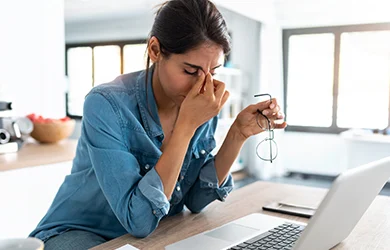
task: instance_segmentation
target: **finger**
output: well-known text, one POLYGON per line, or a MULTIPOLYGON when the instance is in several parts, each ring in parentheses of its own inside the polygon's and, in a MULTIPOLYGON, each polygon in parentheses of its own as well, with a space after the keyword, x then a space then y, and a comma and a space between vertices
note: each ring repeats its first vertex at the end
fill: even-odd
POLYGON ((221 81, 214 79, 213 78, 214 90, 216 91, 219 85, 224 84, 225 86, 225 83, 221 81))
POLYGON ((268 116, 269 114, 269 117, 277 116, 278 112, 279 114, 280 108, 279 106, 274 107, 276 108, 270 109, 265 109, 262 111, 262 115, 263 114, 268 116))
MULTIPOLYGON (((220 102, 223 95, 225 91, 225 85, 222 81, 221 83, 219 80, 217 84, 214 83, 215 89, 216 87, 215 94, 216 100, 218 100, 220 102)), ((214 82, 216 81, 218 80, 214 80, 214 82)))
POLYGON ((272 98, 271 101, 269 108, 272 109, 273 109, 278 106, 278 102, 277 102, 276 98, 272 98))
POLYGON ((266 117, 270 119, 271 120, 279 121, 284 119, 285 117, 284 113, 280 112, 278 113, 277 113, 273 115, 267 115, 266 117))
POLYGON ((205 73, 204 75, 203 71, 199 70, 198 73, 198 77, 197 81, 189 93, 189 95, 195 96, 202 92, 201 91, 203 87, 205 79, 205 73))
POLYGON ((287 123, 285 122, 284 122, 280 124, 275 123, 274 126, 275 129, 283 129, 287 127, 287 123))
POLYGON ((226 102, 228 99, 230 95, 229 91, 226 90, 223 95, 221 100, 220 107, 223 107, 226 102))
POLYGON ((285 114, 282 112, 278 112, 275 118, 276 119, 284 119, 285 118, 285 114))
POLYGON ((201 89, 201 92, 199 93, 203 94, 206 90, 206 82, 208 79, 208 74, 204 74, 205 76, 203 85, 201 89))
POLYGON ((266 100, 268 101, 264 101, 251 105, 248 107, 250 112, 254 114, 257 113, 258 109, 260 111, 266 110, 265 109, 269 108, 270 103, 271 104, 270 100, 266 100))
POLYGON ((205 88, 204 93, 209 96, 214 96, 214 88, 212 76, 210 73, 208 73, 205 80, 205 85, 204 83, 205 88))

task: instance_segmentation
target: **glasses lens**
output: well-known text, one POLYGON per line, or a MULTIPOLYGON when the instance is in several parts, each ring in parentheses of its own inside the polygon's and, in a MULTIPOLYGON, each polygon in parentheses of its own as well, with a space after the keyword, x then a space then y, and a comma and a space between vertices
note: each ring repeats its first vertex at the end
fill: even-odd
POLYGON ((277 145, 275 141, 267 138, 266 138, 260 142, 257 147, 256 150, 257 155, 260 159, 268 161, 274 160, 277 157, 278 151, 277 145))

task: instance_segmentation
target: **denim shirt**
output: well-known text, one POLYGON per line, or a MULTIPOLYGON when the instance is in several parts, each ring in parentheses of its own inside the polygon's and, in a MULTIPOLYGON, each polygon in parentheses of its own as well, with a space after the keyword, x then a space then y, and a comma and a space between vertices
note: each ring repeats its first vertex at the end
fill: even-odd
POLYGON ((190 141, 176 186, 170 200, 165 196, 162 181, 154 168, 162 153, 160 149, 164 136, 157 112, 157 107, 152 88, 153 67, 149 69, 148 83, 145 84, 146 70, 119 76, 114 81, 94 87, 85 98, 82 125, 82 132, 78 142, 76 156, 73 161, 71 174, 67 175, 47 213, 30 235, 44 240, 72 229, 86 230, 104 237, 109 240, 128 233, 136 237, 146 237, 156 229, 160 220, 166 216, 174 215, 182 211, 185 205, 191 212, 197 213, 214 200, 224 201, 233 187, 233 178, 230 174, 219 187, 214 162, 214 156, 210 153, 216 147, 214 136, 218 118, 213 118, 199 127, 190 141))

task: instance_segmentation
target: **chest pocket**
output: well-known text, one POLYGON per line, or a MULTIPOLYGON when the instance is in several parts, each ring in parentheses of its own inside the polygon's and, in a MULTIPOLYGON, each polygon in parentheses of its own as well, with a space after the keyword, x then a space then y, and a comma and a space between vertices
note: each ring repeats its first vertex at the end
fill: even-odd
POLYGON ((140 174, 143 176, 149 171, 153 168, 154 168, 158 161, 159 157, 150 155, 144 153, 138 152, 132 152, 134 156, 137 160, 139 164, 140 170, 140 174))
POLYGON ((195 159, 204 158, 213 151, 213 150, 216 146, 216 142, 214 138, 215 137, 206 137, 208 138, 201 139, 193 146, 192 151, 193 155, 195 159))

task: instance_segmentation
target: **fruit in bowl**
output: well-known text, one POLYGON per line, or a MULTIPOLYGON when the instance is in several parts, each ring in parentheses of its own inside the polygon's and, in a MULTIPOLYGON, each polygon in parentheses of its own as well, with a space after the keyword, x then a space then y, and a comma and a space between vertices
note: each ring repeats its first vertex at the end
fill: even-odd
POLYGON ((41 116, 34 114, 30 114, 26 116, 33 122, 34 128, 30 135, 34 139, 42 143, 54 143, 64 139, 70 136, 74 130, 75 124, 75 120, 66 117, 59 119, 45 118, 41 116))

